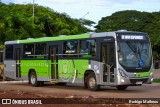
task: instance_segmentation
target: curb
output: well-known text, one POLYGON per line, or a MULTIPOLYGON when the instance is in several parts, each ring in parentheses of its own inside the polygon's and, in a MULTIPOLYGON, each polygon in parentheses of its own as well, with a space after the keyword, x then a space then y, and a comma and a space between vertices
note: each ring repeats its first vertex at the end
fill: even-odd
POLYGON ((16 83, 28 83, 28 81, 0 81, 0 84, 5 84, 9 83, 13 84, 16 83))

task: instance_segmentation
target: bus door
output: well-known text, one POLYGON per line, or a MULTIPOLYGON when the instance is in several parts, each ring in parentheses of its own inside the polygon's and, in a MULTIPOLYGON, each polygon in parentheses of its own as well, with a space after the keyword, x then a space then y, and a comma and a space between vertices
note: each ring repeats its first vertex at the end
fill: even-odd
POLYGON ((103 63, 103 77, 102 75, 103 79, 103 83, 111 84, 115 84, 115 69, 116 65, 115 56, 115 43, 113 42, 108 42, 106 43, 102 43, 102 44, 101 48, 102 47, 101 51, 102 49, 101 54, 101 59, 103 63))
POLYGON ((21 72, 20 67, 21 53, 21 48, 15 48, 14 55, 15 55, 16 67, 16 76, 17 80, 19 78, 21 78, 21 72))
POLYGON ((54 80, 58 79, 58 54, 57 56, 58 52, 58 47, 56 46, 49 46, 49 58, 51 66, 50 64, 51 68, 50 67, 51 72, 51 80, 54 80))

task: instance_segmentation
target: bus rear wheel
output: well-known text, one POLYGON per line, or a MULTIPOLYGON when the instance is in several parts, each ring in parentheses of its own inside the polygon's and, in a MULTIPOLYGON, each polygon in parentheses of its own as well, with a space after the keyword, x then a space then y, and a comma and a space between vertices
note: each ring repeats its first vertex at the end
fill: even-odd
POLYGON ((94 74, 89 74, 88 77, 87 81, 88 89, 92 91, 96 91, 100 89, 100 85, 97 85, 96 78, 94 74))
POLYGON ((36 87, 40 85, 40 83, 41 82, 37 81, 37 76, 35 72, 31 72, 30 74, 29 81, 32 86, 36 87))
POLYGON ((121 86, 117 86, 115 87, 119 90, 123 90, 127 89, 128 86, 126 85, 119 85, 121 86))

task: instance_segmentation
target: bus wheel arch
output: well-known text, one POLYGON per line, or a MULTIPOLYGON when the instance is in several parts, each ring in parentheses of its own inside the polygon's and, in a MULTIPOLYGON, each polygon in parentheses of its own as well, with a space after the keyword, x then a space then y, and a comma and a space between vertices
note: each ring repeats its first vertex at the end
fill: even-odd
POLYGON ((29 85, 30 84, 35 87, 39 86, 40 82, 39 84, 39 81, 37 81, 37 75, 34 69, 30 69, 29 72, 28 77, 29 81, 29 85))
POLYGON ((30 84, 30 74, 31 72, 35 72, 35 70, 34 69, 30 69, 28 75, 28 84, 30 84))
POLYGON ((95 74, 93 70, 87 70, 84 75, 84 87, 87 88, 92 91, 96 91, 100 89, 100 85, 97 85, 97 82, 95 74))
POLYGON ((84 74, 84 88, 86 88, 87 89, 88 87, 87 83, 88 75, 92 73, 94 73, 94 71, 92 70, 86 70, 84 74))

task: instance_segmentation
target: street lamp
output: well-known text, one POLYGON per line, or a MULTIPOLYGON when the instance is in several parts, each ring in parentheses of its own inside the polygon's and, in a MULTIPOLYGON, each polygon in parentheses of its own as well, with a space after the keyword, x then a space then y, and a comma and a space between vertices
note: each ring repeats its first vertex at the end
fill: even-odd
POLYGON ((82 18, 83 20, 85 16, 89 14, 89 12, 87 12, 82 18))
POLYGON ((34 23, 34 4, 35 0, 33 0, 33 25, 34 23))

